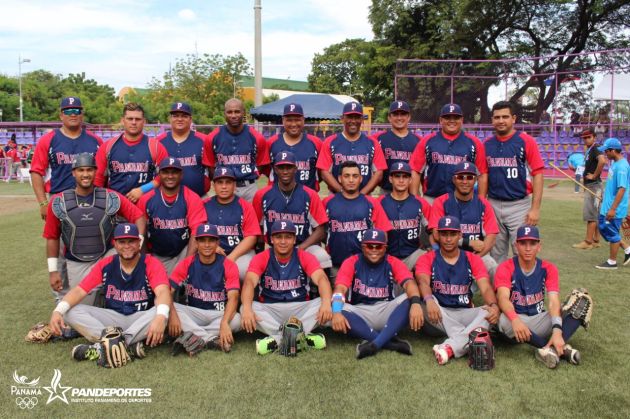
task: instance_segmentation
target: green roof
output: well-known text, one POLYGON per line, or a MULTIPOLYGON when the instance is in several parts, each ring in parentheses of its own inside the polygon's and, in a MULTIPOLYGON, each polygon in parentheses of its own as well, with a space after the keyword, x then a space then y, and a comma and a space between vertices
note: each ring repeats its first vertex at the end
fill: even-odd
MULTIPOLYGON (((282 90, 303 91, 308 91, 309 85, 307 81, 299 81, 287 79, 267 78, 263 77, 262 82, 262 87, 266 89, 278 89, 282 90)), ((239 85, 242 87, 254 87, 254 76, 241 76, 239 85)))

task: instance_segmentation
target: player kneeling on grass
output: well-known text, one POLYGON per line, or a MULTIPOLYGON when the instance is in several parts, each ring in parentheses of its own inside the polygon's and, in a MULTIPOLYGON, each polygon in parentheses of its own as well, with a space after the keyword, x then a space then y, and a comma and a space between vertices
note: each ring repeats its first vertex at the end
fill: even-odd
POLYGON ((314 348, 321 349, 326 347, 325 337, 321 334, 310 334, 316 326, 328 323, 332 319, 331 304, 331 296, 332 292, 328 278, 313 255, 296 247, 296 227, 291 221, 275 221, 271 227, 271 241, 272 247, 254 257, 248 270, 242 290, 241 303, 242 326, 249 334, 258 330, 270 336, 256 341, 257 354, 263 355, 274 351, 279 348, 283 355, 294 356, 298 349, 314 348), (309 277, 319 290, 320 298, 309 300, 309 277), (292 329, 299 330, 298 336, 292 336, 292 329))
POLYGON ((526 342, 537 348, 535 357, 550 368, 556 368, 561 357, 574 365, 580 364, 580 353, 565 342, 574 334, 580 324, 588 326, 592 310, 592 300, 585 290, 574 290, 562 309, 559 297, 559 279, 557 267, 550 262, 536 258, 541 248, 539 231, 536 226, 526 225, 520 227, 517 231, 516 247, 519 255, 504 262, 498 267, 495 278, 495 283, 499 305, 503 312, 498 323, 500 332, 520 343, 526 342), (548 312, 544 308, 545 293, 547 294, 548 312), (560 310, 565 310, 563 317, 560 310))
POLYGON ((150 255, 141 253, 141 243, 137 226, 125 223, 115 227, 113 239, 117 255, 106 257, 99 261, 88 275, 74 288, 68 292, 52 313, 50 324, 54 334, 59 335, 66 322, 92 343, 75 346, 72 351, 73 358, 77 360, 98 360, 98 365, 106 367, 120 367, 126 364, 130 357, 143 358, 145 353, 143 340, 150 346, 156 346, 162 342, 169 315, 171 300, 169 284, 165 269, 159 261, 150 255), (93 288, 102 284, 104 290, 105 308, 101 308, 80 304, 93 288))
POLYGON ((364 232, 361 246, 362 254, 351 256, 342 264, 338 273, 333 296, 333 318, 332 325, 334 330, 364 339, 356 348, 356 357, 360 359, 374 355, 382 348, 393 350, 408 355, 413 354, 410 343, 397 337, 397 334, 408 322, 412 330, 417 331, 423 326, 424 318, 420 304, 421 300, 418 288, 411 273, 402 261, 390 255, 386 255, 387 239, 385 232, 377 229, 369 229, 364 232), (394 297, 394 283, 404 288, 405 294, 394 297), (343 304, 348 293, 348 304, 343 304))
POLYGON ((204 224, 197 227, 195 237, 197 248, 197 253, 186 258, 178 264, 171 276, 171 286, 176 287, 184 286, 188 305, 173 303, 176 310, 172 310, 168 325, 170 336, 178 336, 173 346, 172 356, 185 351, 192 356, 204 349, 218 349, 229 352, 234 341, 232 333, 240 330, 240 316, 237 312, 240 286, 238 266, 225 256, 217 253, 220 238, 216 225, 204 224))
POLYGON ((422 330, 429 335, 447 335, 447 339, 442 344, 433 346, 434 354, 439 365, 445 365, 451 357, 463 357, 468 351, 469 334, 473 330, 481 327, 487 329, 498 321, 500 312, 482 259, 474 253, 459 249, 458 244, 462 237, 459 219, 450 215, 440 218, 437 225, 439 249, 422 255, 416 265, 415 273, 423 298, 426 303, 424 307, 427 321, 422 330), (474 279, 486 305, 473 308, 471 287, 474 279))

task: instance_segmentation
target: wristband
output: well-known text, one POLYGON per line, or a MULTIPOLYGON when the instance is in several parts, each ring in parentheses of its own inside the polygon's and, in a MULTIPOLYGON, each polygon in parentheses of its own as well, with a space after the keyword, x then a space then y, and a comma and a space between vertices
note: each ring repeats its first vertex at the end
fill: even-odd
POLYGON ((155 186, 153 183, 153 181, 151 181, 141 186, 140 189, 143 193, 144 194, 153 190, 155 186))
POLYGON ((48 205, 49 201, 47 200, 45 200, 39 203, 40 208, 41 207, 45 207, 44 206, 48 205))
POLYGON ((344 305, 345 299, 342 293, 334 293, 332 297, 332 311, 334 314, 339 313, 341 313, 342 310, 344 305))
POLYGON ((553 324, 552 327, 552 329, 557 329, 561 331, 562 331, 562 326, 558 324, 553 324))
POLYGON ((514 311, 508 311, 510 312, 505 312, 505 314, 510 321, 512 321, 518 317, 517 313, 514 311))
POLYGON ((558 316, 552 316, 551 319, 551 321, 553 325, 557 325, 561 327, 562 327, 562 318, 558 316))
POLYGON ((431 300, 433 300, 436 298, 431 294, 429 295, 428 295, 424 297, 423 298, 423 299, 425 303, 431 300))
POLYGON ((167 304, 159 304, 156 309, 156 313, 163 316, 167 319, 169 318, 170 308, 167 304))
POLYGON ((50 273, 59 271, 58 270, 58 258, 54 257, 49 257, 48 259, 47 257, 48 271, 50 273))
POLYGON ((413 296, 409 298, 409 300, 411 305, 414 304, 421 304, 421 300, 422 301, 420 296, 413 296))
POLYGON ((68 302, 67 302, 63 300, 61 301, 60 301, 54 310, 55 312, 59 312, 62 316, 66 314, 69 310, 71 308, 68 302))

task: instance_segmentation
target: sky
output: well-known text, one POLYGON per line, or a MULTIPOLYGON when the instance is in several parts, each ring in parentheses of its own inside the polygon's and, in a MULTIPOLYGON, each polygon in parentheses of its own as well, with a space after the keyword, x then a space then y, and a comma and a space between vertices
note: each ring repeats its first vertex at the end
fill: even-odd
MULTIPOLYGON (((143 87, 154 77, 160 78, 177 59, 196 53, 231 55, 241 52, 254 67, 254 0, 190 0, 186 2, 139 0, 55 0, 0 0, 3 18, 0 27, 0 73, 17 77, 19 57, 32 60, 22 64, 22 73, 40 69, 63 75, 85 72, 86 77, 111 86, 117 91, 126 86, 143 87)), ((314 54, 323 52, 324 48, 349 38, 373 39, 368 19, 370 0, 262 0, 262 75, 266 77, 306 81, 314 54)))

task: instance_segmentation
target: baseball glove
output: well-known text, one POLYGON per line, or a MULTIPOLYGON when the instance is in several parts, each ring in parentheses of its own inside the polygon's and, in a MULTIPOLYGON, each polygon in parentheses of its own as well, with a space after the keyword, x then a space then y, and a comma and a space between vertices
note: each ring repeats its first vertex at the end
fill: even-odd
POLYGON ((480 327, 473 330, 469 335, 468 347, 469 351, 468 353, 469 357, 468 363, 470 368, 481 371, 487 371, 493 369, 495 365, 495 355, 494 346, 489 333, 487 329, 480 327))
POLYGON ((26 342, 37 343, 45 343, 49 341, 52 337, 52 330, 48 324, 43 322, 40 322, 33 326, 28 332, 25 338, 26 342))
POLYGON ((102 367, 109 368, 119 368, 125 366, 131 359, 121 328, 111 326, 104 329, 101 334, 100 343, 100 350, 99 357, 97 364, 102 367))
POLYGON ((562 311, 564 315, 569 314, 574 318, 580 321, 583 326, 586 330, 589 326, 593 310, 593 302, 591 297, 585 288, 576 288, 570 293, 565 300, 562 307, 562 311))
POLYGON ((289 357, 296 357, 300 346, 304 346, 305 336, 302 323, 297 317, 292 316, 281 326, 282 336, 279 348, 280 354, 289 357))
POLYGON ((178 353, 180 347, 184 350, 191 356, 193 356, 205 349, 205 344, 204 340, 200 337, 196 335, 191 332, 185 332, 175 340, 173 350, 174 355, 178 353))

